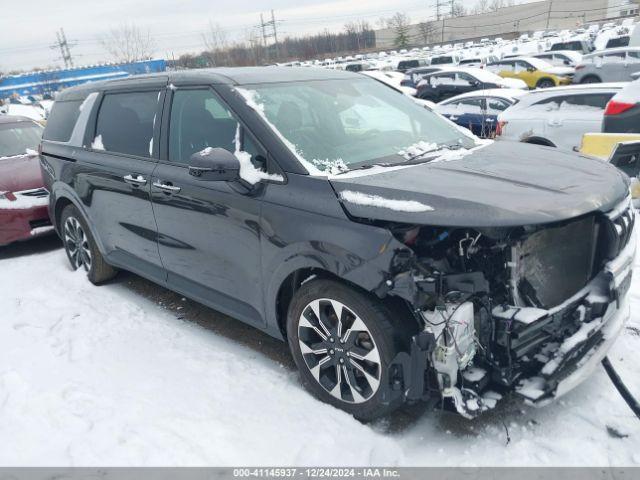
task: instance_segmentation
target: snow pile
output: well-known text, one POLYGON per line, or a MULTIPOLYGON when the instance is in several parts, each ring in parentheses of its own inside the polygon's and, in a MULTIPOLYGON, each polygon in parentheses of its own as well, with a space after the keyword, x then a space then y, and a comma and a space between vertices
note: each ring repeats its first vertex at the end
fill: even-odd
MULTIPOLYGON (((260 333, 204 307, 191 313, 194 303, 187 301, 183 310, 168 309, 133 290, 136 283, 153 298, 167 299, 167 292, 132 275, 118 277, 115 281, 97 288, 87 281, 83 272, 71 272, 62 249, 39 254, 41 240, 4 248, 0 253, 0 417, 0 466, 109 466, 300 465, 503 466, 640 466, 640 424, 599 367, 586 382, 545 408, 532 408, 509 396, 473 422, 447 413, 416 409, 365 426, 343 412, 319 402, 303 390, 292 366, 269 358, 264 344, 279 345, 260 333), (210 326, 206 328, 193 321, 196 317, 210 326), (612 436, 611 428, 625 436, 612 436), (251 339, 241 346, 240 342, 251 334, 251 339)), ((636 398, 640 396, 640 274, 637 262, 631 288, 631 320, 607 356, 636 398)), ((485 404, 500 397, 489 392, 482 397, 485 404)))
POLYGON ((356 192, 347 190, 340 192, 339 196, 343 200, 354 204, 388 209, 396 211, 409 212, 420 212, 433 211, 433 208, 416 201, 410 200, 398 200, 388 199, 375 195, 371 195, 360 192, 356 192))
POLYGON ((101 135, 97 135, 94 139, 92 143, 91 148, 95 150, 100 150, 104 152, 105 148, 102 141, 102 137, 101 135))
POLYGON ((438 145, 436 143, 432 143, 421 141, 420 142, 413 144, 398 152, 398 155, 402 156, 410 161, 413 158, 423 155, 427 153, 438 149, 438 145))
MULTIPOLYGON (((240 133, 240 124, 237 124, 234 141, 235 149, 235 155, 239 162, 240 166, 239 177, 252 185, 254 185, 264 180, 269 180, 281 182, 285 180, 280 174, 270 174, 256 168, 251 161, 251 154, 241 150, 240 133)), ((209 146, 206 150, 211 150, 209 146)))
POLYGON ((31 157, 35 156, 39 156, 39 153, 35 150, 28 148, 25 149, 25 154, 14 155, 8 156, 2 156, 0 157, 0 161, 4 160, 8 160, 21 158, 27 156, 31 157))
POLYGON ((322 159, 313 159, 312 162, 315 166, 327 173, 331 175, 337 175, 344 172, 348 172, 349 168, 342 159, 331 160, 329 159, 320 160, 322 159))
POLYGON ((49 197, 48 195, 40 197, 15 194, 15 200, 11 200, 6 198, 0 198, 0 210, 25 210, 35 208, 48 206, 49 201, 49 197))

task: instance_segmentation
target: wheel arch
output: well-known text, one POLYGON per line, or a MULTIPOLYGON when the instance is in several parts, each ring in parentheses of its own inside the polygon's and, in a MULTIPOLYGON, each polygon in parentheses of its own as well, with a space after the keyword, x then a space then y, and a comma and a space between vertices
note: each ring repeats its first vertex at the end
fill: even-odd
MULTIPOLYGON (((413 316, 407 301, 392 295, 380 296, 375 293, 371 283, 366 284, 353 277, 346 276, 340 273, 340 269, 333 270, 326 265, 314 264, 305 265, 301 263, 277 282, 277 288, 273 289, 273 296, 267 295, 267 317, 268 323, 275 325, 283 339, 287 339, 286 327, 288 310, 294 295, 301 285, 316 278, 331 279, 366 294, 374 295, 384 303, 388 305, 395 311, 402 312, 399 316, 408 318, 413 316)), ((384 272, 376 268, 366 268, 366 276, 381 284, 385 279, 384 272)), ((338 266, 335 262, 333 265, 338 266)))
POLYGON ((52 205, 52 222, 59 236, 62 238, 61 223, 62 213, 67 206, 72 205, 77 209, 84 218, 90 230, 90 232, 100 252, 104 257, 105 253, 105 249, 103 244, 87 214, 86 210, 78 199, 71 193, 61 189, 60 191, 56 192, 56 196, 52 205))
POLYGON ((553 77, 549 76, 544 76, 540 78, 539 78, 536 83, 536 88, 540 88, 540 84, 545 81, 550 81, 555 86, 559 85, 558 84, 558 82, 553 77))

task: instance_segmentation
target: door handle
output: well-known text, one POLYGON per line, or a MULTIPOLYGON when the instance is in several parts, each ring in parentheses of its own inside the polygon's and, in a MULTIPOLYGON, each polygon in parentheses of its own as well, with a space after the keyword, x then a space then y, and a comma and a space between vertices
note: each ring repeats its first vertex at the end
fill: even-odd
POLYGON ((174 186, 168 183, 157 181, 153 183, 153 186, 161 190, 166 193, 171 194, 179 193, 181 191, 181 187, 174 186))
POLYGON ((129 184, 136 187, 140 187, 146 185, 147 183, 147 179, 141 175, 136 175, 128 174, 123 177, 124 181, 129 184))

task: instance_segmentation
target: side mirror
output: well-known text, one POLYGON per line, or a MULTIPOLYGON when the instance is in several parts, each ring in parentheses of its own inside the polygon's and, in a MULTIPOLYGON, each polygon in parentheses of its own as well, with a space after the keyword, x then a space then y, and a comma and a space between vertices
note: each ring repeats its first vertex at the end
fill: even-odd
POLYGON ((532 67, 528 67, 527 70, 529 72, 535 72, 536 70, 536 69, 532 67))
POLYGON ((234 154, 223 148, 214 148, 208 147, 203 150, 195 153, 190 157, 189 168, 189 174, 199 180, 206 181, 234 181, 239 179, 240 163, 234 154))

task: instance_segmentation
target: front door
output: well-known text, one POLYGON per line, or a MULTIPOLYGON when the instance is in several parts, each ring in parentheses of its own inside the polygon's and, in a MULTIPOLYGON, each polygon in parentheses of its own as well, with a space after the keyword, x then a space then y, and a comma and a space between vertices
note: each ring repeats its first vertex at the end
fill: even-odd
MULTIPOLYGON (((235 140, 243 135, 235 118, 214 91, 207 87, 178 87, 173 88, 167 101, 170 105, 169 114, 163 118, 163 142, 166 146, 152 180, 152 198, 159 235, 158 242, 161 257, 168 274, 167 280, 169 287, 246 322, 259 326, 263 324, 260 252, 260 238, 261 186, 253 193, 238 184, 219 181, 202 181, 188 173, 190 156, 208 147, 219 147, 235 152, 235 140)), ((252 150, 247 145, 243 145, 243 150, 252 150)))

